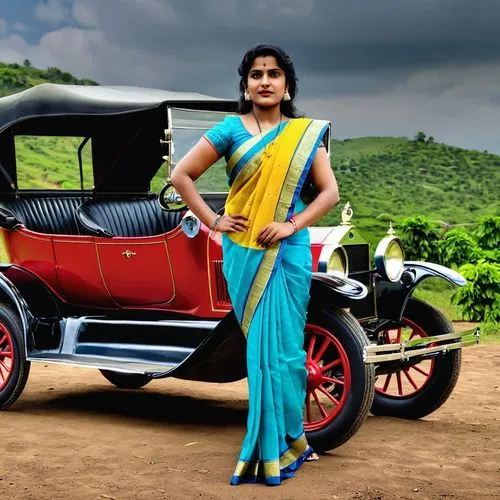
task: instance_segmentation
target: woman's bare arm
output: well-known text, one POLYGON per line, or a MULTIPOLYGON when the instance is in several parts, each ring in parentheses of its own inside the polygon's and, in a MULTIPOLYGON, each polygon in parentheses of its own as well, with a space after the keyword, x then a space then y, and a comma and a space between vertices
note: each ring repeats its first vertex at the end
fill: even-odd
MULTIPOLYGON (((174 169, 171 176, 171 182, 189 208, 207 227, 211 227, 216 217, 215 213, 205 202, 198 192, 194 183, 195 180, 199 177, 212 165, 221 157, 206 139, 202 138, 181 160, 174 169)), ((220 221, 217 230, 224 232, 243 231, 247 228, 246 223, 244 218, 238 215, 226 216, 220 221)))
POLYGON ((325 148, 322 147, 318 149, 310 169, 311 180, 318 191, 318 196, 301 212, 293 217, 299 229, 312 225, 338 203, 340 199, 336 180, 330 164, 328 156, 325 148))

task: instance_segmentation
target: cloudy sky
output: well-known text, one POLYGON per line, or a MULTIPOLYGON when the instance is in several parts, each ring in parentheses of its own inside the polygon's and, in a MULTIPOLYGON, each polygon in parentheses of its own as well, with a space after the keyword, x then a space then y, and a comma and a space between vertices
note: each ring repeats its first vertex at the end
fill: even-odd
POLYGON ((299 78, 298 106, 306 115, 333 120, 336 138, 372 135, 413 135, 420 129, 441 142, 500 153, 500 0, 20 0, 0 0, 0 61, 21 62, 27 58, 37 67, 57 66, 81 78, 89 77, 103 84, 138 85, 172 90, 195 91, 222 97, 236 97, 237 67, 245 50, 261 41, 281 44, 294 60, 299 78))

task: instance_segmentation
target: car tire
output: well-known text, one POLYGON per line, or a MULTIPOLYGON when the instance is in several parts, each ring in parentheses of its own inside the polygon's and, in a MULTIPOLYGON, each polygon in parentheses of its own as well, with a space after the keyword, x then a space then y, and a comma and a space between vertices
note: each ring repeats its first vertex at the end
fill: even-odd
POLYGON ((30 363, 26 359, 25 346, 22 325, 18 314, 8 305, 4 304, 0 304, 0 410, 4 410, 11 406, 20 396, 26 384, 29 375, 30 367, 30 363))
MULTIPOLYGON (((443 405, 453 391, 459 376, 461 365, 461 349, 454 349, 430 360, 425 361, 409 366, 407 370, 401 370, 377 377, 374 399, 371 410, 372 414, 389 416, 410 419, 418 419, 430 414, 443 405), (395 383, 386 381, 394 375, 397 381, 396 389, 390 390, 390 383, 395 383), (414 383, 409 383, 411 378, 414 383)), ((426 303, 414 298, 410 298, 404 310, 401 325, 412 329, 412 333, 421 337, 444 334, 453 331, 453 326, 441 313, 426 303)))
POLYGON ((342 310, 311 310, 308 314, 305 335, 306 366, 308 370, 308 380, 304 413, 304 426, 308 442, 315 451, 322 452, 336 448, 351 438, 357 431, 367 416, 372 402, 374 391, 375 375, 374 366, 363 362, 363 352, 369 341, 362 327, 350 313, 342 310))
POLYGON ((124 373, 108 370, 99 370, 104 377, 105 378, 114 385, 119 388, 126 389, 138 389, 146 385, 152 380, 151 376, 143 374, 134 374, 124 373))

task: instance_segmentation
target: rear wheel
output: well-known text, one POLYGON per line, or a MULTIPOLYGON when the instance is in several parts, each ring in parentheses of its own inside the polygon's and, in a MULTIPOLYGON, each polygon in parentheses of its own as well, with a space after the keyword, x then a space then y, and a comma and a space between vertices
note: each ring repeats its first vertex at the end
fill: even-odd
POLYGON ((104 377, 110 382, 119 388, 128 389, 138 389, 146 385, 152 380, 151 376, 143 374, 134 374, 124 373, 108 370, 99 370, 104 377))
POLYGON ((304 416, 304 426, 309 444, 317 451, 326 451, 338 447, 353 436, 367 416, 372 401, 375 377, 373 365, 366 365, 363 360, 363 349, 369 342, 364 331, 352 315, 340 310, 309 311, 305 332, 306 367, 308 371, 307 389, 304 416))
POLYGON ((8 306, 4 304, 0 304, 0 410, 6 409, 14 403, 21 394, 26 384, 29 375, 30 363, 26 361, 25 348, 21 323, 18 314, 8 306))
MULTIPOLYGON (((441 354, 434 358, 428 359, 414 363, 409 362, 400 369, 390 373, 378 376, 375 388, 375 395, 371 411, 375 415, 384 415, 396 417, 414 419, 423 417, 433 412, 443 404, 453 391, 459 376, 461 365, 461 350, 457 349, 441 354)), ((393 328, 383 330, 384 343, 394 343, 448 333, 454 331, 451 323, 438 311, 429 305, 419 300, 410 298, 405 308, 401 322, 393 328)))

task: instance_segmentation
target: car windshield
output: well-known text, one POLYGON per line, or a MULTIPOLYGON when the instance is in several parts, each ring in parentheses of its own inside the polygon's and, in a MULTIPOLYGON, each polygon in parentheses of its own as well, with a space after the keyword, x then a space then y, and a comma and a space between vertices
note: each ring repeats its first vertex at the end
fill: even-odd
MULTIPOLYGON (((202 135, 213 126, 224 119, 229 113, 171 108, 172 126, 172 136, 174 147, 172 158, 174 167, 180 160, 199 140, 202 135)), ((226 171, 226 162, 223 156, 196 181, 198 189, 203 192, 224 192, 228 191, 228 187, 226 171)))

